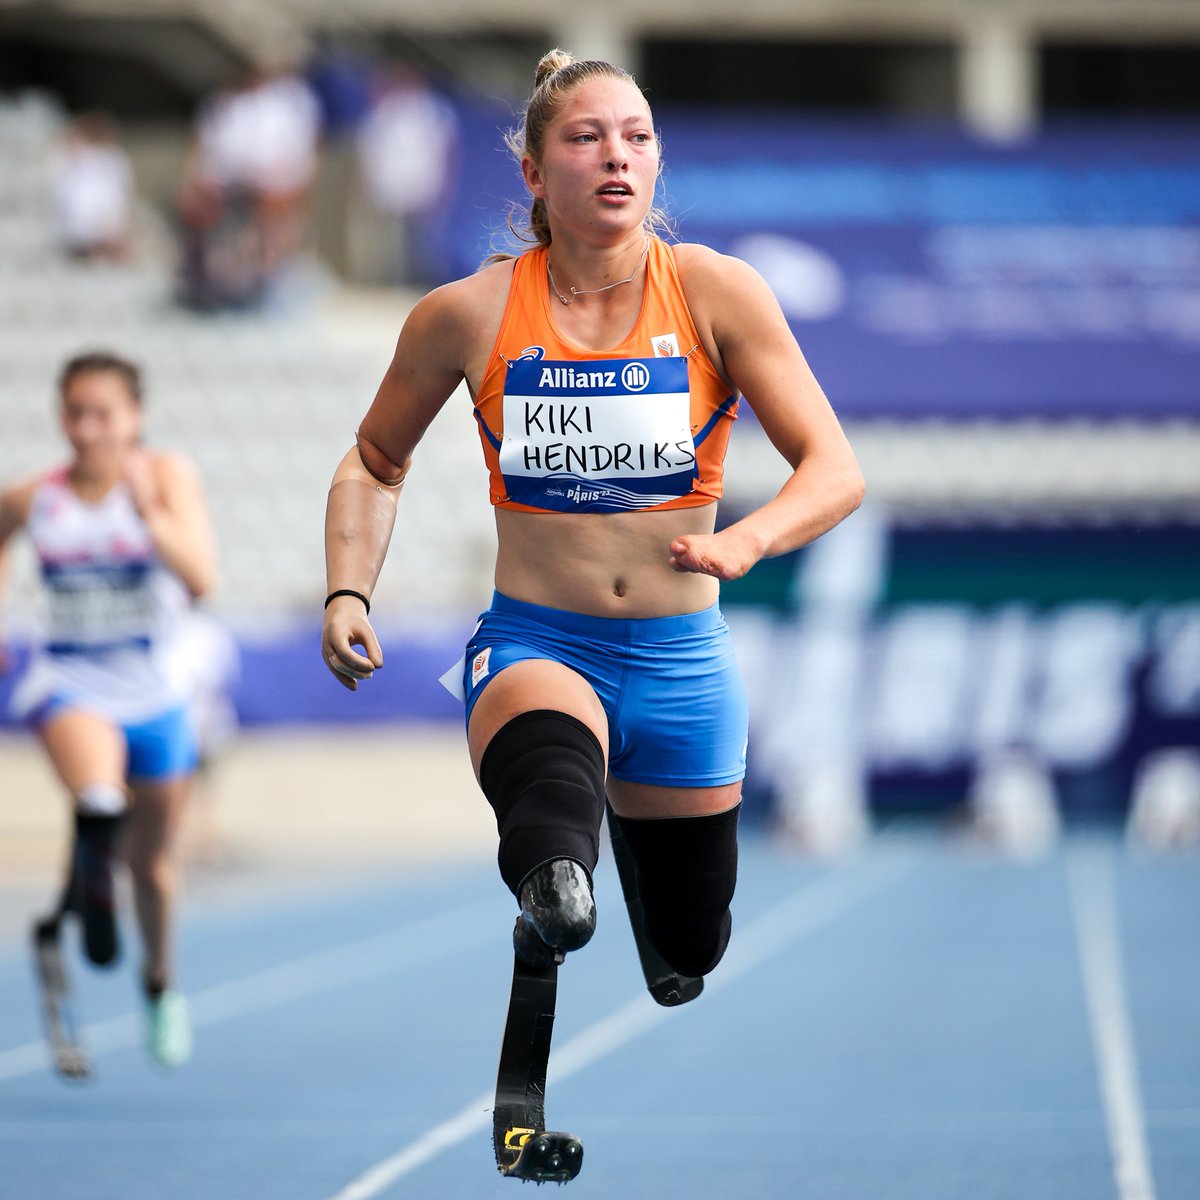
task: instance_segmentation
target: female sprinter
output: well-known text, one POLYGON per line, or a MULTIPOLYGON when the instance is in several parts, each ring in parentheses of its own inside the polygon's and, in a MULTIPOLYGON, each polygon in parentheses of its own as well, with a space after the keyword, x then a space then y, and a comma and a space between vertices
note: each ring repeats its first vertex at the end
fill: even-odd
MULTIPOLYGON (((33 543, 48 603, 48 632, 14 694, 14 712, 33 726, 74 806, 75 843, 63 898, 55 915, 37 925, 35 937, 51 1007, 56 981, 44 965, 56 955, 59 918, 70 910, 81 918, 87 957, 98 966, 114 962, 119 952, 114 902, 114 864, 121 855, 130 868, 143 949, 142 980, 146 1002, 148 1047, 159 1063, 178 1066, 190 1053, 191 1036, 186 1003, 172 986, 171 925, 177 889, 172 850, 196 756, 184 681, 172 677, 173 643, 191 601, 211 588, 215 569, 214 541, 198 477, 184 458, 141 447, 142 391, 138 367, 110 353, 89 353, 66 362, 59 379, 61 425, 74 455, 67 465, 15 484, 0 496, 0 553, 22 527, 33 543)), ((87 1074, 80 1048, 56 1044, 68 1031, 56 1029, 52 1007, 48 1012, 60 1071, 87 1074)))
MULTIPOLYGON (((638 86, 621 68, 552 51, 540 61, 522 125, 511 138, 532 202, 525 254, 491 260, 472 276, 437 289, 417 303, 400 334, 393 360, 330 489, 326 525, 328 587, 322 650, 328 667, 351 690, 383 664, 382 652, 368 619, 369 599, 388 546, 400 491, 422 433, 461 381, 467 381, 490 474, 498 537, 494 599, 467 646, 463 674, 469 751, 481 788, 496 813, 501 876, 517 898, 515 1012, 523 963, 534 975, 586 943, 596 922, 591 887, 606 799, 627 852, 651 947, 681 977, 700 977, 717 967, 730 936, 738 812, 747 738, 747 705, 718 601, 719 581, 741 578, 759 559, 795 550, 828 530, 857 508, 865 486, 851 449, 767 285, 750 266, 700 245, 664 242, 652 203, 661 164, 652 115, 638 86), (714 533, 724 454, 740 395, 793 471, 775 498, 736 523, 714 533)), ((496 1116, 496 1150, 502 1173, 543 1180, 572 1178, 582 1148, 543 1133, 539 1103, 503 1110, 505 1038, 496 1116), (562 1166, 522 1164, 527 1145, 562 1166)))

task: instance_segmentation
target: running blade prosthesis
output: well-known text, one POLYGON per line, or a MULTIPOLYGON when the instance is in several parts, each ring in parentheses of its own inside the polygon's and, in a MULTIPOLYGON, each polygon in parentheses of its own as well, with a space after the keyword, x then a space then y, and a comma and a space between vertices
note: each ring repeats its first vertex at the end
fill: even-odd
POLYGON ((493 1143, 498 1168, 501 1174, 525 1181, 565 1183, 577 1177, 583 1161, 583 1146, 577 1135, 545 1129, 544 1100, 547 1068, 555 1010, 558 964, 532 968, 514 956, 514 973, 509 1010, 502 1043, 494 1112, 493 1143))
POLYGON ((34 958, 45 1026, 55 1071, 66 1079, 85 1080, 90 1074, 90 1064, 79 1040, 72 1010, 69 984, 59 940, 60 922, 55 916, 36 922, 32 932, 34 958))

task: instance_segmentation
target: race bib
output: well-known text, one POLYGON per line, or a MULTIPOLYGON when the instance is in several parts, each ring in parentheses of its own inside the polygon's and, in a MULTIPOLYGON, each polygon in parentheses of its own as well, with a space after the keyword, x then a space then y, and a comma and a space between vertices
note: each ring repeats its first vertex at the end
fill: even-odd
POLYGON ((690 401, 687 359, 673 357, 590 361, 518 360, 508 365, 503 402, 503 436, 498 458, 509 501, 553 511, 614 512, 649 508, 689 494, 696 474, 696 453, 690 427, 690 401))
POLYGON ((43 564, 43 577, 47 587, 49 649, 60 652, 82 652, 129 646, 148 646, 153 632, 156 609, 150 583, 150 564, 136 561, 117 564, 43 564))

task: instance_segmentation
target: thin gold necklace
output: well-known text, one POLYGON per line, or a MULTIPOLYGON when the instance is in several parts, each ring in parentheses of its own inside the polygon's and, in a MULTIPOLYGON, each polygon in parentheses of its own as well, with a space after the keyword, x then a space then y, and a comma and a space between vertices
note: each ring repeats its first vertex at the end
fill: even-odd
POLYGON ((551 288, 563 305, 570 305, 577 296, 600 293, 632 282, 648 253, 649 245, 649 239, 647 238, 641 255, 631 274, 627 278, 593 289, 578 289, 572 286, 568 288, 570 297, 563 294, 558 288, 552 272, 548 254, 546 260, 548 276, 551 288))

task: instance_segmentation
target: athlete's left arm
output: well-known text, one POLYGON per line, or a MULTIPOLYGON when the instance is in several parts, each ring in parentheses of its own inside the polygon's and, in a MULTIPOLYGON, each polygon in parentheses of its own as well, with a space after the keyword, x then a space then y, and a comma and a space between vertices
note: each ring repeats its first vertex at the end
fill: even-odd
POLYGON ((808 544, 852 513, 862 501, 865 485, 852 448, 793 335, 775 297, 761 276, 748 263, 699 247, 690 247, 684 281, 689 304, 702 336, 708 333, 714 364, 749 403, 769 439, 793 470, 774 499, 714 535, 683 535, 670 544, 671 566, 678 571, 704 573, 726 580, 740 578, 760 559, 782 554, 808 544))
POLYGON ((179 577, 195 599, 211 591, 216 581, 216 556, 215 539, 199 474, 189 460, 175 453, 155 453, 138 449, 127 462, 126 477, 136 506, 164 563, 179 577))

